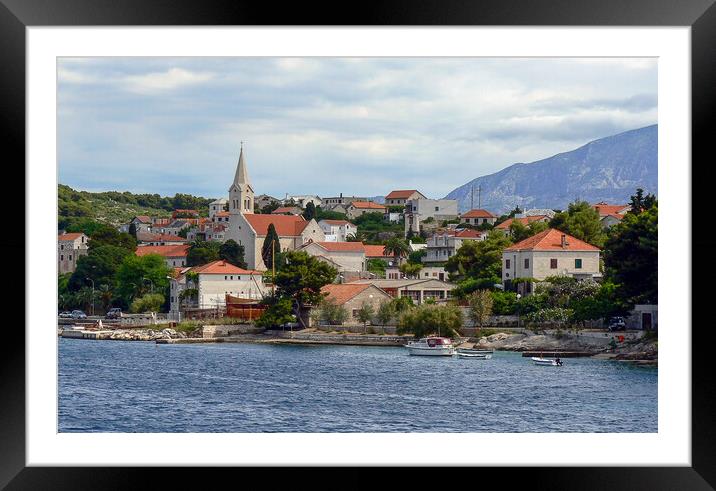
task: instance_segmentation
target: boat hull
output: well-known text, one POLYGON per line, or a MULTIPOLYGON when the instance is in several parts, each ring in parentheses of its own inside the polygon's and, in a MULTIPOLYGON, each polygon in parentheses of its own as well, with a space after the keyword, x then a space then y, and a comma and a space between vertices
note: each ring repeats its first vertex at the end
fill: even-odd
POLYGON ((450 347, 422 347, 406 346, 410 355, 419 356, 452 356, 454 353, 454 348, 450 347))
POLYGON ((478 354, 465 353, 459 352, 456 354, 461 358, 481 359, 485 360, 490 359, 492 358, 492 354, 488 353, 478 354))
POLYGON ((556 361, 556 360, 545 359, 541 358, 533 358, 535 357, 531 358, 534 364, 540 366, 560 366, 556 361))

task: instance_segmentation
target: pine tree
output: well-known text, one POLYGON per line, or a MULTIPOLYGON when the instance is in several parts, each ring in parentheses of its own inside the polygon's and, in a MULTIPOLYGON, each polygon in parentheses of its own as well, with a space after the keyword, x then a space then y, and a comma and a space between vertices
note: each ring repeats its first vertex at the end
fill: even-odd
POLYGON ((267 269, 272 269, 274 262, 274 254, 280 253, 280 246, 279 237, 273 223, 270 223, 268 229, 267 234, 262 247, 262 259, 267 269))

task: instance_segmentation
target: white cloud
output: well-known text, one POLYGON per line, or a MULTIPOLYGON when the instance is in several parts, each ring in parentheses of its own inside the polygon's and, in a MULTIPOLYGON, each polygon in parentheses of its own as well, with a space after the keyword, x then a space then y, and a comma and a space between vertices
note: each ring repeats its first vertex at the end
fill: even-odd
POLYGON ((196 85, 210 80, 215 77, 213 73, 205 72, 194 72, 180 68, 171 68, 164 72, 157 72, 140 75, 132 75, 124 77, 122 80, 123 85, 130 91, 145 94, 154 93, 159 91, 176 89, 182 87, 196 85))

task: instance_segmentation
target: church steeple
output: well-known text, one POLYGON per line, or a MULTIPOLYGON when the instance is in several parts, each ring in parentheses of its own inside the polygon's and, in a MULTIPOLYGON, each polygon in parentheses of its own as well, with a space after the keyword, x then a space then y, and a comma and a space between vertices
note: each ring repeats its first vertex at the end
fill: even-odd
POLYGON ((238 214, 253 213, 254 209, 254 192, 250 184, 248 176, 247 167, 243 151, 243 142, 241 142, 241 149, 233 183, 229 189, 229 210, 231 214, 238 214))

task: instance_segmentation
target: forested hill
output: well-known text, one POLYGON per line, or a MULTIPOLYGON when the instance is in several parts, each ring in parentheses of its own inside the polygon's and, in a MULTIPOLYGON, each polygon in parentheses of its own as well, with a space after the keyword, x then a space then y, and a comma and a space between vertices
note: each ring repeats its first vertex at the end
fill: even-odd
POLYGON ((208 206, 215 198, 198 197, 187 194, 176 194, 172 197, 163 197, 157 194, 135 194, 128 192, 120 192, 112 191, 95 193, 75 190, 66 185, 58 184, 58 229, 66 229, 84 219, 89 219, 117 226, 129 222, 134 216, 143 215, 169 217, 174 209, 197 209, 203 217, 208 214, 208 206))

